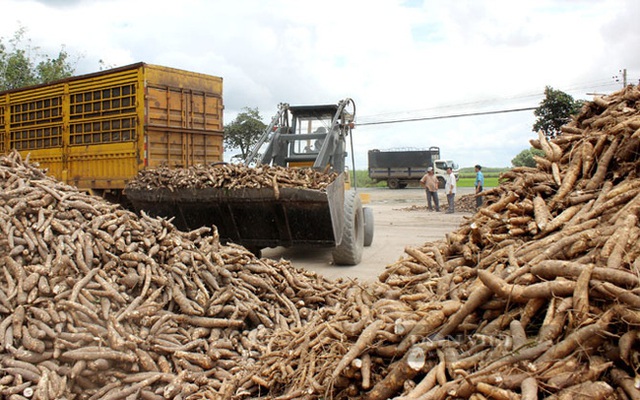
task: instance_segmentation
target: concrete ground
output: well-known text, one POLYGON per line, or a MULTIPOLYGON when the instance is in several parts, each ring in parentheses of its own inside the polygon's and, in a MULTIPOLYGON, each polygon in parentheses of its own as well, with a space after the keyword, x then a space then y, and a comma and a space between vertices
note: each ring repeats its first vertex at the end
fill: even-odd
MULTIPOLYGON (((404 189, 393 190, 386 188, 366 188, 358 190, 368 202, 363 206, 372 208, 374 216, 374 235, 372 245, 364 248, 363 258, 360 264, 355 266, 337 266, 332 263, 332 250, 325 248, 285 248, 281 247, 262 250, 262 257, 277 259, 283 258, 289 260, 294 267, 312 270, 330 279, 347 278, 357 279, 361 281, 371 281, 376 279, 386 266, 393 263, 404 256, 404 247, 409 246, 417 246, 432 241, 443 239, 446 234, 457 229, 466 217, 472 216, 467 212, 457 212, 453 214, 446 214, 442 211, 446 206, 446 195, 440 190, 441 213, 410 209, 413 207, 422 207, 426 205, 425 189, 408 187, 404 189)), ((473 192, 473 188, 458 188, 458 197, 473 192)))

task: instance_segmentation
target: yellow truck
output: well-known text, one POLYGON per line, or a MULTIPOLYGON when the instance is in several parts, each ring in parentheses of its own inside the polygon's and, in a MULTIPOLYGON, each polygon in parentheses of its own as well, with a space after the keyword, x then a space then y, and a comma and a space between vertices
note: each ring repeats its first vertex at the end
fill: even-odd
POLYGON ((0 92, 0 152, 5 153, 15 148, 25 157, 30 153, 30 161, 37 162, 57 179, 92 193, 118 201, 127 182, 135 177, 139 170, 161 166, 182 167, 223 161, 223 121, 222 78, 193 72, 143 63, 136 64, 69 78, 46 84, 0 92))

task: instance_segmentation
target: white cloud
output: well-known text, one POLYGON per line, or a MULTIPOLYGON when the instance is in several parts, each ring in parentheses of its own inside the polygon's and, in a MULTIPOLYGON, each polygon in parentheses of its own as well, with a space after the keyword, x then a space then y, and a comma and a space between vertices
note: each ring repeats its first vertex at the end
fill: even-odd
MULTIPOLYGON (((328 103, 347 97, 355 99, 362 122, 402 117, 425 117, 538 105, 546 84, 580 98, 588 98, 587 92, 609 92, 620 87, 610 77, 626 67, 629 81, 635 84, 640 76, 640 61, 633 52, 640 44, 640 5, 633 0, 520 0, 449 1, 441 0, 328 0, 313 3, 290 0, 188 0, 184 1, 154 0, 4 0, 0 20, 0 37, 11 37, 20 24, 28 29, 27 36, 44 50, 55 54, 63 43, 71 54, 84 55, 76 71, 84 74, 98 69, 100 58, 108 65, 118 66, 140 61, 216 75, 224 78, 225 121, 231 121, 242 107, 257 107, 268 121, 281 101, 296 104, 328 103)), ((534 120, 532 112, 525 112, 380 125, 362 125, 354 133, 358 169, 366 167, 366 151, 373 148, 440 146, 443 156, 455 159, 462 165, 508 166, 512 158, 528 145, 534 120)))

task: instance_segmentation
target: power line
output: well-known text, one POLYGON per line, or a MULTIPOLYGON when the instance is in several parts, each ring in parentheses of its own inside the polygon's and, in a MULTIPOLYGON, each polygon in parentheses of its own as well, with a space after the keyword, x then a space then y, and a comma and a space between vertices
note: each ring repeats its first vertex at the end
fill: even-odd
MULTIPOLYGON (((376 118, 393 118, 394 115, 403 114, 416 114, 420 113, 424 114, 427 111, 443 110, 453 108, 468 107, 472 106, 479 107, 490 104, 500 102, 512 102, 520 100, 524 100, 534 98, 544 98, 544 92, 529 92, 503 98, 487 98, 466 102, 457 102, 427 108, 404 111, 394 111, 362 116, 358 119, 363 120, 372 120, 376 118)), ((566 92, 582 90, 617 86, 616 82, 603 79, 599 80, 565 87, 559 89, 566 92)), ((399 121, 403 122, 406 120, 410 121, 428 119, 439 119, 437 118, 429 118, 415 117, 411 119, 396 117, 399 121)), ((358 125, 372 125, 377 124, 376 122, 363 122, 358 125)), ((470 115, 483 115, 481 114, 468 114, 470 115)), ((489 112, 493 114, 498 112, 489 112)), ((466 113, 460 116, 466 116, 466 113)))
POLYGON ((503 98, 487 98, 466 102, 457 102, 446 104, 442 104, 437 106, 425 108, 400 111, 392 111, 375 114, 371 114, 358 117, 362 120, 367 120, 374 119, 377 117, 382 118, 386 117, 390 118, 394 115, 403 114, 423 114, 429 111, 441 111, 454 108, 469 108, 474 105, 476 109, 487 105, 499 103, 512 102, 529 98, 540 98, 544 97, 544 93, 540 92, 525 94, 503 98))
POLYGON ((355 124, 359 126, 388 124, 406 122, 421 121, 443 119, 464 117, 473 116, 477 116, 497 114, 510 113, 516 112, 529 111, 537 109, 539 107, 525 107, 521 108, 498 110, 490 111, 476 112, 453 114, 437 116, 425 117, 420 117, 382 121, 359 123, 355 124))

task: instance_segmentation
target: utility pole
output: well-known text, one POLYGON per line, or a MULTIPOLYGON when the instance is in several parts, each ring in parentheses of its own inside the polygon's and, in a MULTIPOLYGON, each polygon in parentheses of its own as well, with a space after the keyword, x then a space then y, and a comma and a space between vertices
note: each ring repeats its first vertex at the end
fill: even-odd
MULTIPOLYGON (((627 85, 627 69, 625 68, 621 70, 619 70, 619 72, 622 76, 622 81, 623 87, 624 89, 627 85)), ((620 82, 620 76, 617 75, 612 77, 616 82, 620 82)))

